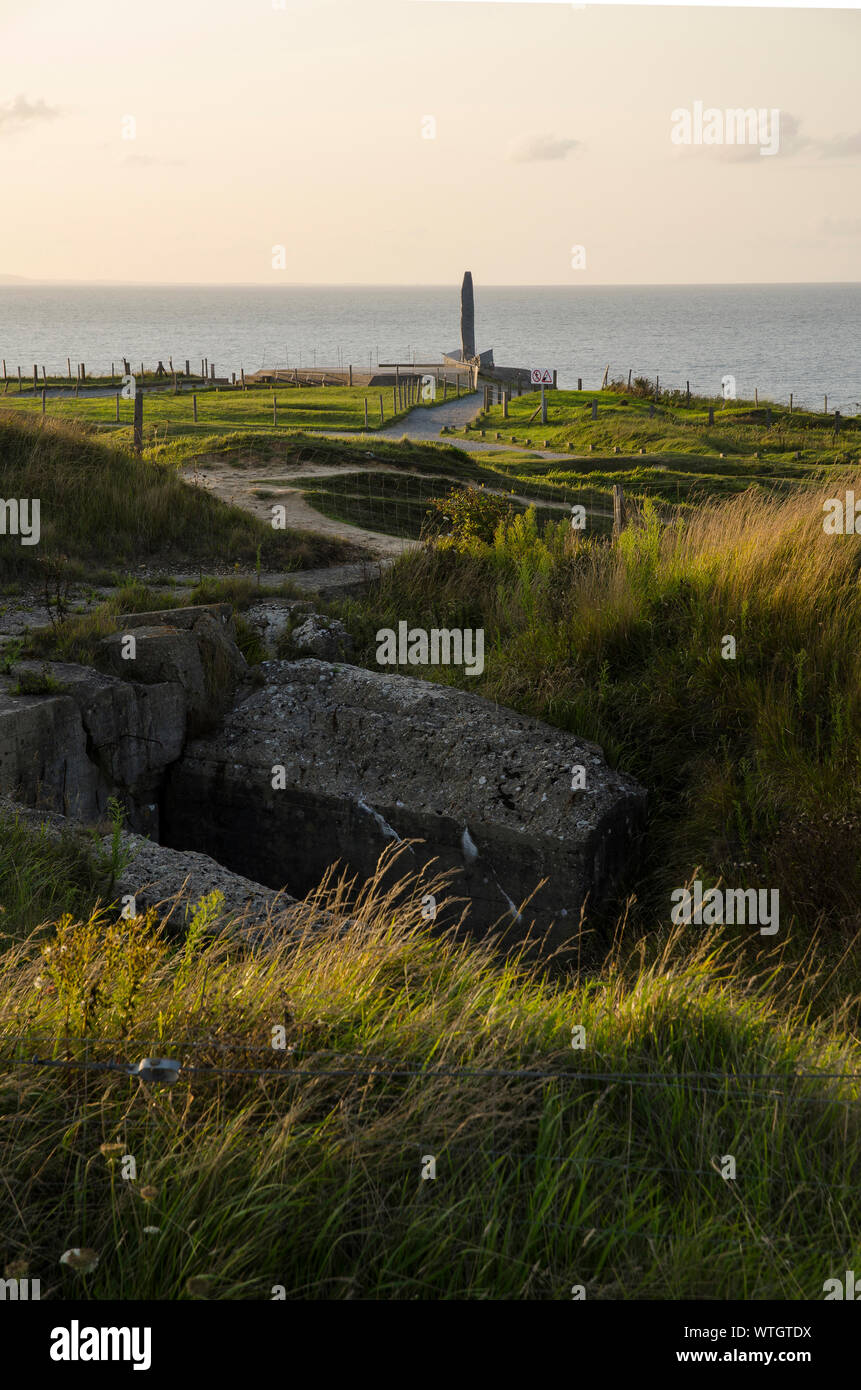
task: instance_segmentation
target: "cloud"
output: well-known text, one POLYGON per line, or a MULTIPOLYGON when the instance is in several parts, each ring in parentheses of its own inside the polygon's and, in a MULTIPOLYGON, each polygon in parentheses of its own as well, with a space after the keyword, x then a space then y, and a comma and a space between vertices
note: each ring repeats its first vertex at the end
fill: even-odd
POLYGON ((141 168, 150 167, 177 167, 185 165, 185 160, 162 159, 145 155, 131 154, 124 156, 123 165, 141 168))
MULTIPOLYGON (((779 111, 777 122, 777 157, 790 158, 809 148, 813 142, 800 134, 800 122, 790 111, 779 111)), ((727 144, 712 147, 718 158, 734 162, 759 161, 773 156, 762 156, 760 144, 727 144)), ((766 124, 761 133, 773 142, 771 111, 766 112, 766 124)))
POLYGON ((0 133, 17 131, 28 125, 38 121, 55 118, 59 113, 58 109, 50 107, 42 98, 31 102, 24 96, 20 94, 9 100, 0 104, 0 133))
POLYGON ((835 136, 812 142, 823 158, 856 158, 861 156, 861 131, 853 134, 835 136))
POLYGON ((532 134, 515 138, 509 145, 506 151, 506 159, 511 162, 535 162, 558 161, 566 158, 569 153, 580 146, 580 141, 568 138, 561 138, 545 134, 532 134))
MULTIPOLYGON (((861 155, 861 132, 817 138, 802 134, 800 121, 792 112, 780 110, 778 123, 779 139, 776 157, 786 159, 803 155, 812 160, 858 159, 861 155)), ((675 152, 680 155, 708 156, 726 162, 759 162, 762 158, 759 143, 734 143, 706 144, 675 145, 675 152)), ((766 126, 763 134, 771 134, 771 109, 766 111, 766 126)))

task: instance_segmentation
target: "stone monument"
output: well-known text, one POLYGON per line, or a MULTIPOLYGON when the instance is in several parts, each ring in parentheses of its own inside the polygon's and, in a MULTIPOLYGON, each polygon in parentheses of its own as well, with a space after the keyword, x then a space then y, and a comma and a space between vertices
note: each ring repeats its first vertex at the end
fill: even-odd
POLYGON ((473 284, 471 272, 467 270, 464 274, 461 291, 461 326, 462 360, 468 361, 476 356, 475 347, 475 325, 473 284))

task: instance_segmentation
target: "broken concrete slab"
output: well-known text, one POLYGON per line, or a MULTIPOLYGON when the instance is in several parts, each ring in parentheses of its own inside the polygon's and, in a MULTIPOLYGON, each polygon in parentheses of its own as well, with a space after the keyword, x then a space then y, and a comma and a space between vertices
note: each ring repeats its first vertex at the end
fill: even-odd
POLYGON ((118 621, 118 630, 100 642, 98 664, 121 679, 147 684, 173 682, 181 686, 185 693, 189 729, 197 733, 214 727, 232 703, 237 687, 247 674, 247 666, 236 644, 232 609, 227 603, 123 615, 118 621))
POLYGON ((458 869, 451 895, 469 897, 469 926, 482 931, 504 919, 523 933, 532 921, 542 933, 553 924, 553 940, 564 940, 575 932, 585 898, 594 905, 612 891, 633 855, 646 795, 635 781, 609 769, 598 746, 452 688, 418 680, 310 660, 263 663, 264 685, 240 701, 217 734, 193 740, 168 774, 163 809, 163 840, 176 848, 205 850, 233 870, 301 897, 337 858, 363 878, 372 875, 380 852, 389 839, 424 839, 413 851, 416 868, 435 858, 437 870, 458 869), (572 767, 584 768, 585 786, 572 791, 572 767), (544 878, 548 879, 518 920, 517 910, 544 878))
MULTIPOLYGON (((123 834, 122 851, 130 857, 119 876, 114 889, 117 898, 134 897, 134 910, 140 912, 160 904, 170 911, 173 927, 187 927, 198 904, 216 890, 223 899, 212 925, 238 921, 245 925, 261 928, 272 914, 283 914, 296 907, 295 900, 229 870, 206 854, 172 850, 140 835, 123 834)), ((108 835, 103 842, 106 851, 110 851, 111 839, 108 835)))
POLYGON ((330 662, 348 662, 353 654, 354 641, 344 625, 337 619, 324 616, 317 613, 311 613, 302 624, 292 631, 290 641, 292 646, 298 655, 315 657, 330 662))
POLYGON ((287 599, 262 599, 244 611, 243 617, 258 633, 265 649, 274 656, 278 641, 286 632, 297 615, 311 612, 313 606, 309 600, 287 599))
MULTIPOLYGON (((172 682, 143 687, 74 663, 50 663, 49 675, 62 688, 42 695, 11 695, 12 680, 0 687, 0 791, 23 803, 85 820, 97 819, 104 814, 110 795, 121 795, 137 828, 158 832, 157 793, 166 767, 180 755, 186 736, 185 700, 181 686, 172 682)), ((21 662, 14 666, 13 681, 25 672, 41 675, 45 663, 21 662)))

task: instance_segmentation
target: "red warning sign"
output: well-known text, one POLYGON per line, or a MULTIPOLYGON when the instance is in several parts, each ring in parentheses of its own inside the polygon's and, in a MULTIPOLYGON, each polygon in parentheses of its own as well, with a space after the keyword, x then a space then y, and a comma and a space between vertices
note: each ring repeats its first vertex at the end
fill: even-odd
POLYGON ((553 374, 551 370, 546 368, 535 368, 531 370, 531 383, 534 385, 553 385, 553 374))

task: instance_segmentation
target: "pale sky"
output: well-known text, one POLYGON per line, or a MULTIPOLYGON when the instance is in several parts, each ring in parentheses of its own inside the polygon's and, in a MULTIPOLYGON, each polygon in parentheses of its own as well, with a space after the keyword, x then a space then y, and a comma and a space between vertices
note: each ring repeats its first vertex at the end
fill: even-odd
POLYGON ((382 0, 222 0, 76 0, 0 0, 0 277, 144 282, 457 284, 467 264, 480 284, 706 283, 861 280, 861 10, 692 9, 382 0), (672 144, 672 112, 714 107, 779 110, 781 145, 773 157, 752 148, 672 144), (286 247, 285 269, 272 269, 273 246, 286 247), (124 119, 134 117, 136 138, 123 140, 124 119), (585 247, 585 266, 572 267, 574 246, 585 247))

